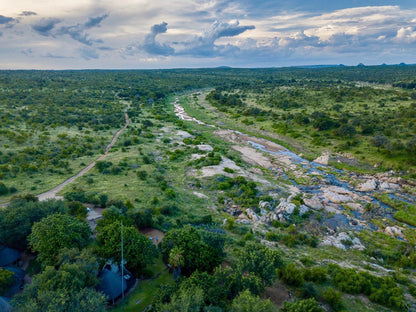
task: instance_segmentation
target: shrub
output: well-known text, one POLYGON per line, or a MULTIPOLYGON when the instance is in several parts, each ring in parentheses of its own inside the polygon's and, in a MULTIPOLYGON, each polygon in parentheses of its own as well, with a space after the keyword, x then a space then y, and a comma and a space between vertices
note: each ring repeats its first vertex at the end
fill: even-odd
POLYGON ((294 263, 292 262, 288 264, 283 268, 284 269, 279 270, 279 278, 285 283, 292 286, 301 286, 304 280, 303 275, 303 270, 296 267, 298 266, 294 263))
POLYGON ((312 281, 318 283, 322 283, 326 281, 327 279, 327 272, 326 268, 318 266, 316 266, 309 269, 305 269, 304 274, 304 276, 305 280, 312 281))
POLYGON ((326 290, 325 290, 323 294, 323 297, 326 302, 336 311, 340 310, 342 307, 342 293, 333 289, 334 288, 330 288, 326 290))
POLYGON ((294 302, 290 302, 286 301, 283 306, 279 311, 280 312, 323 312, 324 310, 320 307, 318 303, 314 298, 309 298, 311 299, 307 299, 294 302))

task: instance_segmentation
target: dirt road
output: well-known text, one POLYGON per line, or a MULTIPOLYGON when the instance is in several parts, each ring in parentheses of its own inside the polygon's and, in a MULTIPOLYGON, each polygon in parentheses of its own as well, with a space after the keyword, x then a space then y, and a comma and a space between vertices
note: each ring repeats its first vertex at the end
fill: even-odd
MULTIPOLYGON (((44 201, 48 199, 62 199, 62 196, 58 196, 57 193, 64 188, 64 187, 72 182, 79 177, 85 175, 89 170, 95 166, 96 162, 105 159, 108 154, 110 150, 114 145, 121 134, 127 127, 130 123, 128 112, 129 107, 130 109, 130 104, 124 100, 123 103, 127 105, 125 112, 125 124, 113 137, 111 141, 107 146, 104 154, 100 156, 94 161, 84 168, 78 173, 76 175, 69 178, 57 186, 45 192, 38 195, 39 201, 44 201)), ((0 208, 8 206, 8 202, 0 205, 0 208)))
MULTIPOLYGON (((115 134, 110 143, 106 148, 104 154, 100 156, 94 161, 82 170, 77 174, 75 176, 71 177, 62 183, 50 190, 41 194, 37 195, 39 201, 43 201, 49 199, 62 199, 62 197, 56 194, 61 190, 67 185, 79 177, 82 176, 95 166, 96 162, 105 159, 108 154, 110 150, 114 145, 122 132, 126 129, 130 122, 128 114, 126 109, 125 116, 126 121, 124 126, 115 134)), ((129 104, 127 102, 127 109, 129 108, 129 104)))

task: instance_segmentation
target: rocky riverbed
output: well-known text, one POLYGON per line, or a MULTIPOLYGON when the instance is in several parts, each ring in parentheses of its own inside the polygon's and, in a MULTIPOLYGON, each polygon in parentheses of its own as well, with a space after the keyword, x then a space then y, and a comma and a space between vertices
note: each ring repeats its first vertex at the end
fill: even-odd
MULTIPOLYGON (((321 243, 341 248, 346 243, 353 248, 360 249, 364 248, 357 238, 350 238, 350 243, 345 233, 352 230, 357 231, 364 229, 376 231, 382 231, 391 236, 400 239, 405 239, 403 231, 410 226, 393 219, 394 210, 375 198, 377 194, 388 194, 398 200, 416 204, 416 197, 406 191, 412 186, 393 171, 371 175, 361 175, 354 172, 348 172, 340 170, 328 165, 329 160, 338 156, 324 153, 314 161, 309 161, 294 153, 277 143, 229 129, 220 129, 216 126, 206 124, 188 115, 177 101, 174 101, 176 116, 184 120, 193 121, 199 124, 217 128, 214 133, 224 140, 233 144, 232 148, 240 153, 243 160, 250 165, 270 170, 275 176, 277 182, 280 178, 287 180, 293 185, 282 185, 291 195, 287 198, 281 198, 279 203, 274 206, 270 203, 260 202, 257 210, 248 209, 244 211, 232 203, 226 203, 227 212, 237 218, 237 223, 270 224, 273 220, 286 221, 295 212, 301 214, 306 213, 310 210, 323 212, 328 216, 323 223, 327 228, 327 234, 321 243), (297 207, 291 200, 295 195, 302 192, 304 204, 297 207), (376 217, 384 221, 385 226, 376 225, 371 221, 376 217)), ((204 176, 211 175, 213 168, 207 168, 203 172, 204 176)), ((350 155, 349 162, 355 162, 350 155)))

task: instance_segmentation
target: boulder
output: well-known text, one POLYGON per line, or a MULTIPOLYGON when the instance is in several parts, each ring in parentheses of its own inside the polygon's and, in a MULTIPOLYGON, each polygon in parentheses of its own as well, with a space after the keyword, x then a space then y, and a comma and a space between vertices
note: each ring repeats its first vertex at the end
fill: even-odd
POLYGON ((382 182, 379 186, 379 190, 384 191, 396 191, 401 188, 400 187, 398 184, 396 184, 388 182, 382 182))
POLYGON ((254 221, 259 221, 260 219, 260 218, 253 210, 249 208, 249 209, 246 210, 246 214, 248 217, 250 219, 254 221))
POLYGON ((300 205, 299 208, 299 215, 301 216, 309 212, 309 208, 308 207, 304 205, 300 205))
POLYGON ((267 214, 269 212, 266 210, 261 208, 260 211, 260 215, 263 216, 267 214))
POLYGON ((324 238, 320 245, 328 246, 332 246, 343 250, 346 250, 346 248, 336 237, 332 236, 328 236, 324 238))
POLYGON ((311 198, 304 198, 304 201, 305 205, 312 209, 316 210, 320 210, 324 207, 323 206, 318 196, 315 195, 311 198))
POLYGON ((263 216, 262 215, 261 221, 263 221, 265 223, 270 224, 274 221, 279 220, 279 219, 278 215, 274 212, 269 212, 267 215, 263 216))
POLYGON ((248 225, 251 224, 251 221, 247 219, 237 219, 236 222, 240 224, 248 225))
POLYGON ((267 201, 260 201, 259 204, 259 208, 261 208, 269 210, 271 209, 271 203, 267 201))
POLYGON ((345 195, 350 195, 350 196, 354 193, 346 188, 337 186, 329 186, 327 189, 332 192, 345 195))
POLYGON ((286 199, 281 199, 281 200, 280 204, 276 207, 276 212, 278 213, 282 212, 290 215, 291 214, 293 213, 295 208, 296 208, 296 205, 292 203, 285 200, 286 199))
POLYGON ((329 155, 325 154, 323 154, 314 160, 313 161, 313 162, 324 165, 328 165, 329 157, 329 155))
POLYGON ((362 205, 358 203, 348 203, 345 205, 352 209, 356 211, 363 212, 363 210, 364 210, 362 205))
POLYGON ((358 250, 364 250, 365 248, 361 243, 359 239, 356 236, 353 240, 347 233, 341 231, 338 235, 328 236, 321 242, 321 245, 324 245, 333 246, 340 249, 345 250, 346 250, 347 247, 343 244, 347 244, 350 248, 358 250))
POLYGON ((365 247, 356 236, 352 241, 353 245, 350 247, 353 249, 359 250, 361 251, 365 249, 365 247))
POLYGON ((387 226, 384 231, 386 234, 392 237, 399 237, 403 238, 404 236, 404 235, 401 229, 397 227, 393 226, 387 226))
POLYGON ((197 145, 198 149, 202 151, 206 151, 209 152, 213 151, 213 147, 209 145, 205 144, 201 144, 197 145))
POLYGON ((235 205, 231 205, 231 207, 227 207, 223 210, 232 216, 238 216, 242 214, 242 211, 239 206, 235 205))
POLYGON ((377 185, 376 181, 373 179, 369 180, 368 179, 365 183, 359 184, 356 188, 357 191, 365 192, 374 191, 376 189, 377 185))
POLYGON ((324 189, 323 197, 329 201, 330 202, 340 204, 340 203, 344 203, 353 202, 353 198, 352 197, 348 195, 344 195, 337 192, 334 192, 328 189, 326 189, 325 191, 324 189))

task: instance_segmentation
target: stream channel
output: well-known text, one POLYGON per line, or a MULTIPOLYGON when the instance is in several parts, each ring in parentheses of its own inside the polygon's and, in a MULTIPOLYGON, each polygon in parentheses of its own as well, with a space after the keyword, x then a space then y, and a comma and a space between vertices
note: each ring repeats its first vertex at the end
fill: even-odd
MULTIPOLYGON (((393 216, 396 211, 391 207, 374 197, 374 194, 383 192, 379 189, 383 181, 375 177, 369 177, 377 183, 373 190, 362 191, 348 182, 357 179, 363 183, 369 180, 368 177, 364 178, 352 172, 347 172, 328 165, 323 165, 313 161, 309 161, 289 150, 271 141, 261 138, 254 137, 235 130, 223 129, 248 138, 246 141, 252 148, 277 158, 282 157, 290 161, 291 166, 284 165, 277 167, 267 168, 283 179, 289 180, 297 191, 305 194, 309 197, 312 197, 320 202, 325 210, 333 212, 333 216, 325 221, 325 225, 335 230, 338 228, 359 230, 364 229, 378 230, 378 226, 372 223, 371 219, 376 216, 396 221, 393 216), (297 166, 295 171, 302 172, 303 176, 311 177, 312 185, 302 185, 297 183, 286 174, 289 170, 293 170, 293 165, 297 166), (370 213, 364 208, 370 204, 377 209, 370 213), (279 146, 278 149, 272 150, 267 148, 270 144, 279 146), (340 198, 345 200, 331 200, 331 198, 339 199, 340 198), (260 145, 259 141, 265 143, 260 145), (340 177, 346 177, 345 180, 340 177)), ((416 196, 405 193, 404 189, 395 184, 387 184, 396 188, 387 190, 390 198, 396 200, 410 204, 416 205, 416 196)), ((218 126, 206 124, 187 114, 179 103, 177 99, 174 103, 176 115, 182 120, 193 121, 199 124, 220 129, 218 126)), ((413 227, 409 225, 403 224, 403 227, 413 227)))

